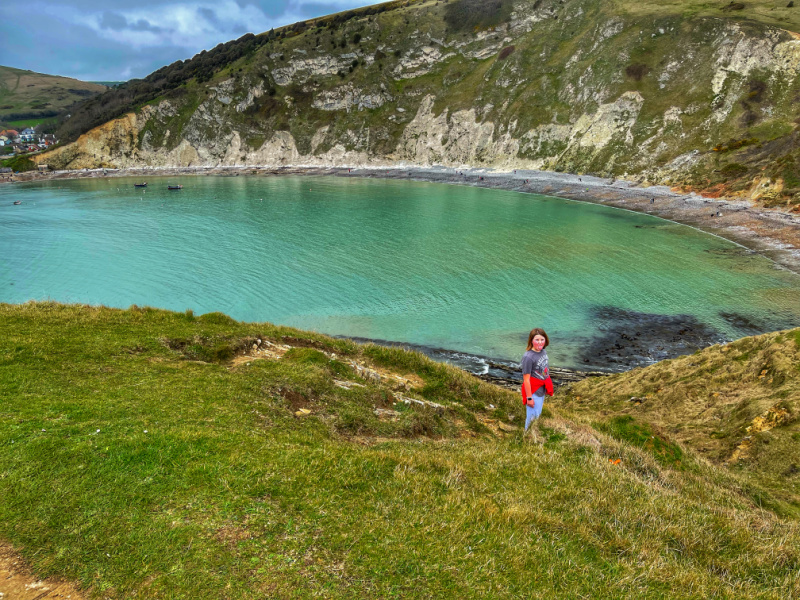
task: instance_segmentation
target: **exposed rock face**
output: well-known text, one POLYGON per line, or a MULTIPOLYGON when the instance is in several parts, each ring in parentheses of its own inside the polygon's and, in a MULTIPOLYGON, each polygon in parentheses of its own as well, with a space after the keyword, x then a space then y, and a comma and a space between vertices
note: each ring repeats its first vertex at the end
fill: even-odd
POLYGON ((276 84, 284 86, 294 82, 305 83, 310 77, 335 75, 340 71, 346 71, 353 60, 358 58, 355 53, 347 53, 337 56, 324 55, 310 58, 302 58, 294 59, 285 67, 272 69, 272 75, 276 84))
POLYGON ((360 110, 378 108, 393 98, 383 91, 372 93, 365 92, 356 88, 352 84, 348 84, 335 89, 322 91, 313 101, 313 107, 323 110, 332 111, 344 110, 348 112, 353 109, 360 110))
POLYGON ((768 73, 768 77, 774 82, 787 78, 796 78, 800 65, 800 39, 784 40, 785 33, 778 31, 766 31, 763 38, 755 38, 743 32, 738 24, 732 24, 718 39, 714 73, 711 84, 714 99, 712 103, 714 109, 712 117, 715 122, 722 122, 728 117, 737 99, 751 74, 760 71, 768 73))
POLYGON ((424 46, 421 48, 412 50, 402 59, 394 70, 395 77, 405 79, 409 79, 419 77, 428 73, 439 63, 455 55, 454 53, 443 54, 438 48, 429 46, 424 46))
POLYGON ((508 21, 490 29, 467 32, 449 30, 440 16, 443 9, 411 5, 383 15, 352 21, 333 31, 320 28, 265 46, 237 71, 233 67, 204 86, 150 105, 87 133, 75 143, 42 156, 41 160, 56 167, 159 165, 309 164, 386 164, 398 161, 456 166, 527 167, 643 177, 652 182, 713 185, 717 173, 744 173, 782 198, 800 184, 782 185, 788 172, 784 166, 765 171, 754 166, 779 152, 789 157, 798 148, 796 104, 800 94, 800 40, 796 34, 757 23, 741 24, 720 19, 599 14, 596 0, 549 1, 517 0, 508 21))

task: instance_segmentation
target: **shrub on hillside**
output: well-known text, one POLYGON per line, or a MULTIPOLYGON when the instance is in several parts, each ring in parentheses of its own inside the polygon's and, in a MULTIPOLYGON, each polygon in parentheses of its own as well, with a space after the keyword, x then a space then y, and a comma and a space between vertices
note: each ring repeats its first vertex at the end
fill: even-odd
POLYGON ((625 68, 625 72, 628 77, 634 79, 635 81, 639 81, 649 72, 649 68, 646 64, 640 63, 635 63, 637 64, 632 64, 625 68))
MULTIPOLYGON (((61 111, 50 109, 48 110, 37 110, 13 113, 8 113, 3 116, 4 121, 15 121, 52 118, 60 115, 61 111)), ((4 107, 0 107, 1 110, 4 107)))
POLYGON ((748 127, 754 124, 758 121, 758 114, 752 111, 747 111, 742 115, 741 120, 742 124, 746 127, 748 127))
POLYGON ((748 83, 748 99, 757 102, 762 102, 764 94, 766 92, 767 86, 766 82, 758 79, 751 79, 748 83))
POLYGON ((728 178, 736 178, 745 175, 748 171, 747 167, 741 164, 737 163, 729 163, 720 169, 720 173, 724 176, 728 178))
POLYGON ((512 0, 456 0, 446 6, 444 17, 445 22, 451 31, 461 31, 485 29, 499 25, 509 19, 513 5, 512 0))
POLYGON ((747 6, 743 3, 731 1, 728 5, 722 7, 721 10, 728 12, 733 11, 737 11, 742 10, 747 6))
POLYGON ((501 60, 505 59, 513 53, 515 49, 515 45, 511 45, 502 49, 498 57, 501 60))

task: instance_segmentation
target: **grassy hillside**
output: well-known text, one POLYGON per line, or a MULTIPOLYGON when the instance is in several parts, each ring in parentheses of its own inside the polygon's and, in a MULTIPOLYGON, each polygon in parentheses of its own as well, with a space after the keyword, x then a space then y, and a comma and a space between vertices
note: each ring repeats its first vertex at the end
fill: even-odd
POLYGON ((37 122, 54 117, 73 104, 104 92, 108 89, 106 86, 58 76, 47 75, 0 65, 0 121, 19 126, 30 126, 33 119, 37 122))
POLYGON ((730 19, 745 22, 761 23, 782 28, 800 34, 800 6, 796 6, 788 0, 748 0, 744 2, 737 2, 721 0, 712 1, 704 0, 613 0, 608 3, 621 12, 636 15, 658 16, 677 15, 688 17, 705 17, 730 19))
POLYGON ((531 442, 514 429, 523 415, 516 394, 483 383, 459 371, 405 351, 354 343, 267 324, 239 324, 218 313, 200 316, 137 308, 126 310, 32 303, 19 306, 0 305, 0 536, 18 547, 40 575, 56 574, 75 580, 97 598, 354 598, 482 597, 487 598, 672 598, 677 588, 685 598, 783 598, 800 595, 800 525, 759 505, 766 492, 740 474, 717 467, 665 436, 656 446, 641 443, 608 421, 592 426, 549 407, 531 442))
POLYGON ((767 488, 796 515, 800 515, 800 367, 800 329, 745 338, 726 345, 711 347, 687 356, 602 379, 585 380, 573 386, 562 401, 566 407, 603 418, 612 417, 621 428, 631 419, 652 424, 658 432, 693 449, 716 464, 729 466, 734 472, 740 472, 767 488))

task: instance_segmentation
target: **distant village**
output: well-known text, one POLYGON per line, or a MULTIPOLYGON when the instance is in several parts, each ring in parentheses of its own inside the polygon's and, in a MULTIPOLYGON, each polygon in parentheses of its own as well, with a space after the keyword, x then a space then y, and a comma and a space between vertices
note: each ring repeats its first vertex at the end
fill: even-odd
POLYGON ((39 151, 51 146, 57 142, 54 134, 40 134, 34 128, 28 127, 21 131, 11 129, 7 129, 0 131, 0 154, 7 155, 19 154, 39 151))

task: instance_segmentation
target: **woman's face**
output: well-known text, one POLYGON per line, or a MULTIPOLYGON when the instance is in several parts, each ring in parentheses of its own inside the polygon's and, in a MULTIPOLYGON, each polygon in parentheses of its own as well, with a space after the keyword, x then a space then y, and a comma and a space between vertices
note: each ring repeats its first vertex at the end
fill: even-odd
POLYGON ((539 352, 544 348, 546 340, 545 340, 544 336, 538 334, 534 336, 532 342, 532 346, 534 351, 539 352))

